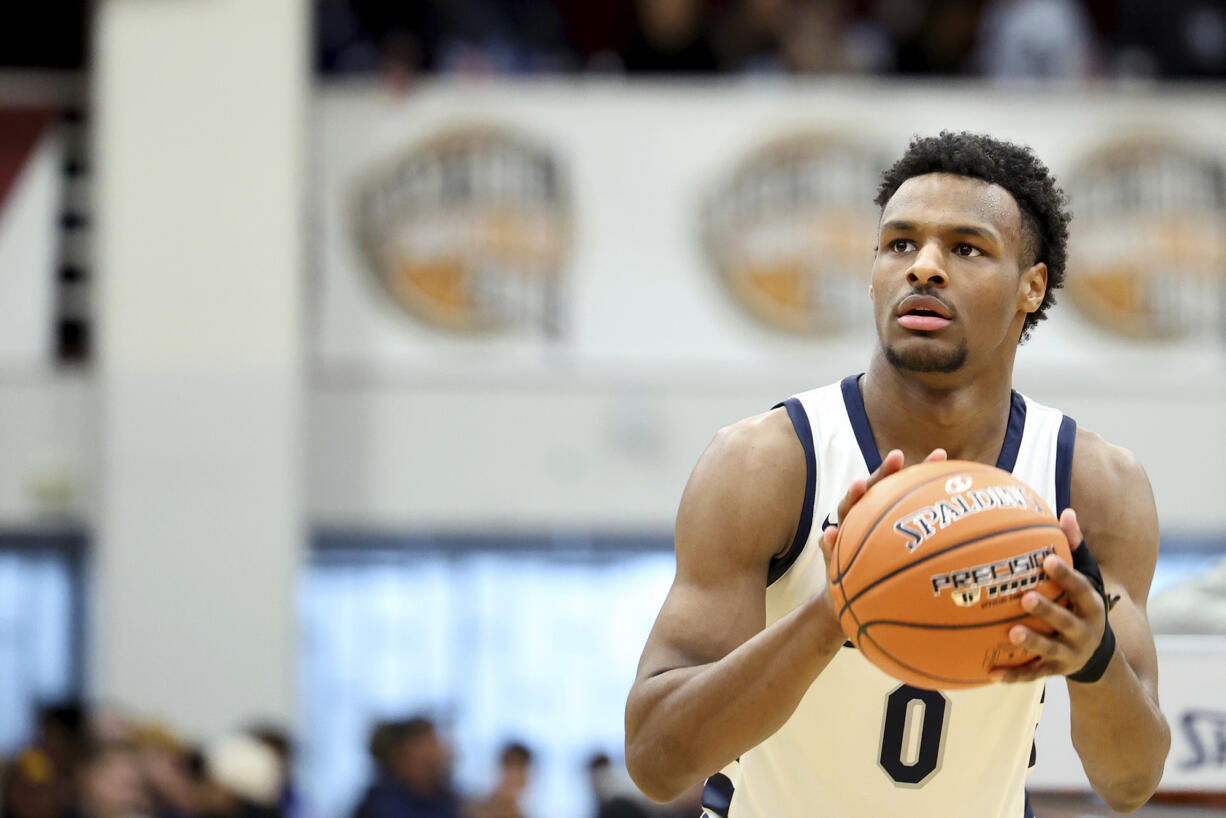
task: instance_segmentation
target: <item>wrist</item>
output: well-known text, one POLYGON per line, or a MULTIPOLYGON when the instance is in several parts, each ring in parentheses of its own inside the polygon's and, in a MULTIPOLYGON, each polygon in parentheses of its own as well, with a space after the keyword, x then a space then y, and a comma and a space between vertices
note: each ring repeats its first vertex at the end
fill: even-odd
MULTIPOLYGON (((1078 678, 1078 674, 1069 674, 1065 677, 1069 683, 1070 690, 1075 688, 1086 689, 1093 689, 1101 687, 1114 675, 1113 671, 1118 667, 1120 650, 1118 643, 1112 638, 1111 651, 1102 662, 1099 670, 1095 673, 1090 674, 1090 678, 1078 678)), ((1083 667, 1082 672, 1087 669, 1083 667)))
POLYGON ((846 641, 846 637, 835 611, 834 604, 827 587, 823 587, 807 604, 810 613, 817 631, 816 637, 818 646, 823 649, 837 649, 846 641))

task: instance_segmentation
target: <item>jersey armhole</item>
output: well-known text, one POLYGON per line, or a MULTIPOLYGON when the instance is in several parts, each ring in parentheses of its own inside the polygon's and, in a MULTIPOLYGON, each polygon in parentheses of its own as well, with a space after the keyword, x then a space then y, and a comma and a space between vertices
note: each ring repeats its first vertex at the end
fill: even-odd
POLYGON ((785 407, 797 436, 804 450, 806 463, 806 480, 803 505, 796 531, 790 546, 782 555, 772 558, 769 564, 767 582, 768 586, 783 576, 799 556, 810 536, 812 525, 816 486, 816 459, 812 432, 807 412, 798 398, 792 397, 772 408, 785 407))
POLYGON ((1073 418, 1064 415, 1058 432, 1056 445, 1055 484, 1056 513, 1058 518, 1063 510, 1070 507, 1072 465, 1077 426, 1073 418))

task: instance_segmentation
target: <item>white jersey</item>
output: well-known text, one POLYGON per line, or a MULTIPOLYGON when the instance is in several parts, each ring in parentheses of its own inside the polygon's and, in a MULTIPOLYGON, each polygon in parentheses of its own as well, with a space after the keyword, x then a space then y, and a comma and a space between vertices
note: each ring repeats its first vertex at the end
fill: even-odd
MULTIPOLYGON (((1033 739, 1042 705, 1042 681, 938 692, 907 686, 873 666, 848 642, 813 683, 788 721, 777 732, 708 781, 703 801, 706 815, 733 818, 847 818, 858 816, 905 816, 909 818, 1023 818, 1031 815, 1023 785, 1033 760, 1033 739)), ((769 567, 765 621, 772 624, 809 599, 825 582, 825 565, 818 540, 823 526, 852 482, 868 476, 882 462, 863 405, 857 375, 792 398, 784 404, 805 451, 808 471, 804 509, 792 547, 769 567)), ((1072 419, 1014 392, 1006 436, 996 465, 1012 473, 1035 489, 1057 513, 1067 506, 1075 426, 1072 419)))

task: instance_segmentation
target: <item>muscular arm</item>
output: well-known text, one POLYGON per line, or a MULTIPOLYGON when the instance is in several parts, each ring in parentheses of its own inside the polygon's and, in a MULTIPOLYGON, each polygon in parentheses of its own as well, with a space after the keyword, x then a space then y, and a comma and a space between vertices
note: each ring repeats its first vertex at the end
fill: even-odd
POLYGON ((643 793, 658 801, 668 801, 694 782, 712 774, 775 732, 789 717, 810 685, 845 639, 824 591, 769 627, 765 626, 766 577, 770 558, 791 543, 801 511, 805 486, 805 457, 784 410, 776 410, 722 430, 698 462, 683 495, 676 524, 677 575, 647 642, 626 708, 626 761, 632 777, 643 793))
POLYGON ((1075 446, 1070 503, 1076 509, 1083 534, 1101 568, 1107 593, 1120 596, 1109 617, 1118 644, 1104 677, 1093 683, 1069 682, 1072 740, 1093 787, 1115 810, 1132 811, 1148 800, 1158 785, 1170 744, 1169 728, 1158 706, 1156 650, 1146 614, 1146 604, 1157 555, 1159 534, 1153 493, 1143 469, 1129 452, 1111 445, 1093 433, 1079 432, 1075 446))

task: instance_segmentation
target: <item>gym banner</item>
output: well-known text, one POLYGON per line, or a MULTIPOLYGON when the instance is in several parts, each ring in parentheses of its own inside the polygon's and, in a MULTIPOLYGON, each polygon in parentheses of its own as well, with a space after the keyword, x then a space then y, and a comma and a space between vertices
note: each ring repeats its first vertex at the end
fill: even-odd
POLYGON ((403 97, 349 85, 322 89, 313 112, 317 365, 326 371, 453 379, 629 372, 644 377, 710 372, 724 378, 794 368, 834 377, 864 365, 873 336, 868 288, 878 214, 874 199, 881 170, 903 151, 912 134, 973 130, 1030 145, 1057 175, 1074 210, 1066 288, 1019 360, 1019 370, 1084 381, 1142 377, 1174 387, 1217 375, 1226 359, 1226 145, 1216 136, 1226 111, 1226 98, 1201 92, 1139 93, 890 84, 640 85, 580 81, 537 84, 428 84, 403 97))

